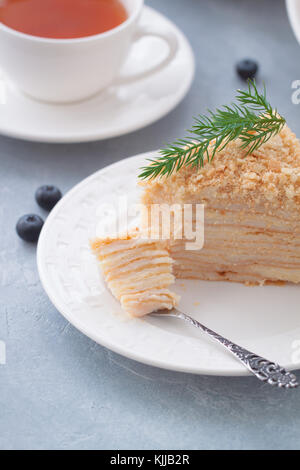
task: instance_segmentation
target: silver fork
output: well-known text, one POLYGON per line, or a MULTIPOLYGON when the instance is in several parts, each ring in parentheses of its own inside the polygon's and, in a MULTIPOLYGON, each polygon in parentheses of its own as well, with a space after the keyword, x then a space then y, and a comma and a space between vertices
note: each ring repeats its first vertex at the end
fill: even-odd
POLYGON ((234 343, 213 331, 188 315, 176 309, 171 310, 163 310, 151 313, 151 316, 172 317, 183 320, 206 333, 215 340, 220 343, 238 359, 252 373, 260 380, 274 386, 286 388, 294 388, 298 386, 297 379, 295 375, 287 371, 279 365, 262 357, 257 355, 250 351, 234 343))

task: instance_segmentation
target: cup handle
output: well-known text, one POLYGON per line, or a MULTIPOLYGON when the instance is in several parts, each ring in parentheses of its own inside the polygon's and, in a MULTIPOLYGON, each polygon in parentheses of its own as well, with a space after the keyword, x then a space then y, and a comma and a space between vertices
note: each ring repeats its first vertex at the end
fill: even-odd
POLYGON ((169 64, 173 59, 177 53, 179 46, 178 39, 175 33, 171 31, 164 31, 159 28, 156 28, 152 26, 140 25, 136 33, 134 38, 134 42, 135 42, 146 36, 152 36, 157 37, 165 41, 169 46, 169 50, 168 54, 161 62, 146 70, 135 74, 124 76, 119 76, 115 82, 116 85, 127 84, 145 78, 161 70, 169 64))

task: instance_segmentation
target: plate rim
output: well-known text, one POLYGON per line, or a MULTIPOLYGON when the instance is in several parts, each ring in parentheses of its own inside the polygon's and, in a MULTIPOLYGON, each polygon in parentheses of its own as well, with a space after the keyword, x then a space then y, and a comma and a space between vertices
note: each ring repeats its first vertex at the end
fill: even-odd
MULTIPOLYGON (((74 318, 67 308, 61 305, 57 300, 54 293, 47 283, 47 278, 43 263, 43 256, 44 242, 46 238, 48 227, 51 227, 52 221, 65 203, 67 201, 72 198, 73 194, 80 188, 89 184, 92 180, 97 178, 101 173, 112 169, 121 162, 124 163, 129 160, 136 159, 142 159, 152 158, 158 152, 155 150, 130 156, 108 165, 98 170, 82 180, 72 187, 55 206, 48 216, 45 222, 40 235, 37 247, 37 266, 40 280, 44 290, 52 303, 61 315, 71 324, 82 333, 86 336, 102 346, 124 357, 126 357, 134 361, 166 370, 199 375, 205 375, 231 377, 252 376, 252 374, 237 361, 236 365, 240 367, 227 367, 226 369, 197 367, 186 365, 182 367, 176 364, 173 365, 163 360, 152 359, 144 356, 140 356, 139 353, 133 352, 129 349, 123 346, 118 346, 102 338, 100 339, 85 327, 80 320, 74 318)), ((300 363, 295 363, 291 362, 283 365, 289 371, 300 369, 300 363)), ((138 320, 143 322, 143 319, 138 320)))
POLYGON ((294 0, 285 0, 285 2, 287 13, 288 19, 293 33, 296 40, 297 40, 298 44, 300 44, 300 22, 298 21, 297 20, 296 15, 294 15, 297 5, 296 1, 294 0))
MULTIPOLYGON (((161 17, 171 25, 176 35, 180 36, 189 54, 191 63, 189 69, 189 73, 185 85, 172 102, 163 108, 163 112, 156 112, 155 116, 149 117, 141 121, 137 121, 133 124, 121 130, 116 128, 110 132, 104 133, 98 132, 91 132, 82 134, 78 133, 59 135, 50 135, 46 133, 38 134, 16 130, 8 129, 0 123, 0 135, 27 141, 46 143, 78 143, 100 141, 123 136, 142 129, 158 121, 174 110, 185 97, 190 89, 195 76, 195 56, 192 48, 186 36, 176 24, 165 15, 154 8, 144 4, 143 10, 149 11, 161 17)), ((22 94, 17 88, 13 93, 22 94)), ((15 88, 11 84, 9 86, 15 88)))

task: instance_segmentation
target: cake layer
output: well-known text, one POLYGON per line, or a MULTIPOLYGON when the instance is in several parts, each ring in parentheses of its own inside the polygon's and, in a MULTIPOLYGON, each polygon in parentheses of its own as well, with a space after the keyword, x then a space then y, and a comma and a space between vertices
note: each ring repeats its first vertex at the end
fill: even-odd
POLYGON ((121 298, 121 304, 124 310, 131 314, 133 316, 139 317, 158 310, 166 309, 170 310, 177 305, 178 299, 175 295, 166 289, 160 289, 154 290, 147 290, 139 293, 123 295, 121 298))
POLYGON ((231 225, 222 226, 217 224, 205 226, 205 240, 203 250, 186 250, 186 240, 170 241, 170 255, 175 260, 174 271, 176 277, 187 278, 211 279, 213 271, 218 279, 240 280, 244 282, 246 277, 248 281, 255 282, 256 276, 258 284, 268 280, 273 281, 279 280, 299 283, 300 279, 300 239, 291 233, 274 232, 270 230, 258 231, 253 228, 231 225))
POLYGON ((154 241, 150 239, 143 239, 138 231, 134 231, 130 234, 116 239, 109 238, 103 239, 98 239, 92 242, 92 249, 97 256, 106 282, 113 295, 119 300, 123 308, 130 314, 134 316, 142 316, 157 310, 166 309, 171 309, 178 304, 178 296, 167 289, 174 281, 174 276, 172 273, 172 260, 167 249, 167 243, 162 241, 154 241))

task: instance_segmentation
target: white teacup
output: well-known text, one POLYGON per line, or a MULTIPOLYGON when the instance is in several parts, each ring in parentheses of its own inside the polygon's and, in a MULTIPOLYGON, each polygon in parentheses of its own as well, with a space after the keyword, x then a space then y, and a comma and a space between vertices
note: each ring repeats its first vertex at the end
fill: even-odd
POLYGON ((138 24, 144 1, 140 0, 122 0, 128 14, 127 20, 117 27, 106 32, 92 36, 73 39, 50 39, 33 36, 19 32, 0 23, 0 67, 9 80, 22 91, 34 98, 39 100, 58 103, 78 101, 90 97, 106 87, 113 82, 120 83, 133 81, 151 75, 164 67, 172 60, 178 49, 177 37, 173 32, 158 30, 155 25, 143 26, 138 24), (125 77, 119 77, 121 67, 125 61, 133 41, 139 40, 142 36, 156 36, 169 43, 169 54, 162 62, 143 72, 125 77))

